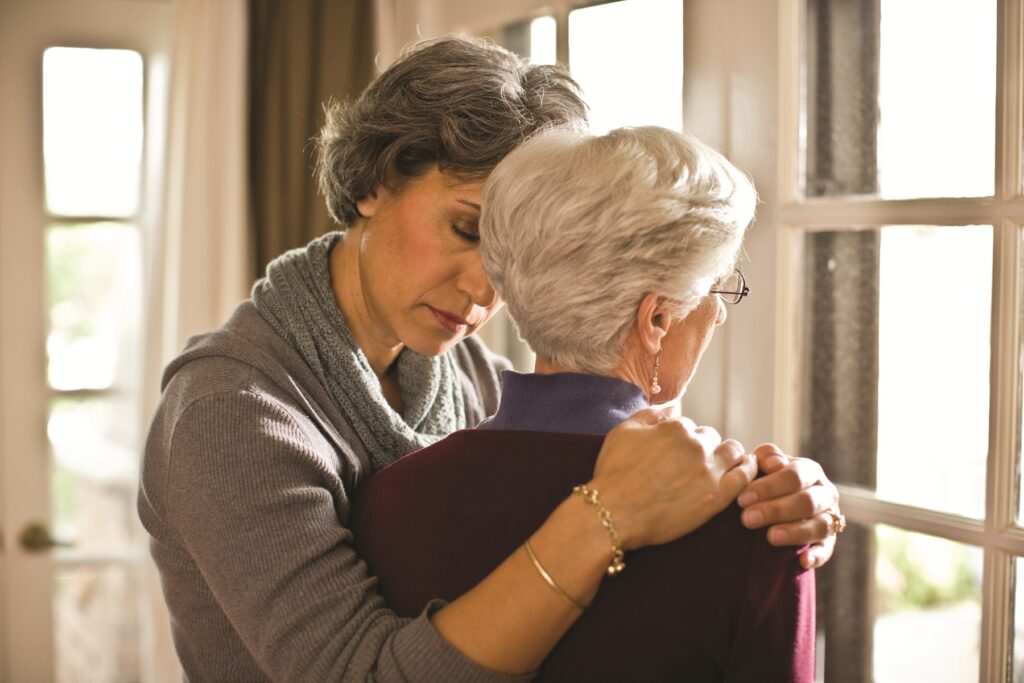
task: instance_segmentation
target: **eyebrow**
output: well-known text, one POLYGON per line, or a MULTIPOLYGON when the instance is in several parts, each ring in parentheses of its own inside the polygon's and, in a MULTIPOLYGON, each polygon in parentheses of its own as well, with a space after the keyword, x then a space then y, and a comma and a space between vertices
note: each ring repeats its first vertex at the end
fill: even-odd
POLYGON ((480 205, 471 201, 463 199, 457 199, 458 202, 471 207, 480 212, 480 205))

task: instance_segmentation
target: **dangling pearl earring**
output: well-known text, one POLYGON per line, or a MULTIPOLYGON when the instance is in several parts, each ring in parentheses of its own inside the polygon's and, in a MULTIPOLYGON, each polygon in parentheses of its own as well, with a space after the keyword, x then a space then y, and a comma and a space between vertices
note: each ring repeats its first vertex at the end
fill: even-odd
POLYGON ((658 373, 660 362, 660 351, 656 353, 654 363, 654 370, 650 388, 650 394, 652 398, 662 390, 658 382, 658 373))

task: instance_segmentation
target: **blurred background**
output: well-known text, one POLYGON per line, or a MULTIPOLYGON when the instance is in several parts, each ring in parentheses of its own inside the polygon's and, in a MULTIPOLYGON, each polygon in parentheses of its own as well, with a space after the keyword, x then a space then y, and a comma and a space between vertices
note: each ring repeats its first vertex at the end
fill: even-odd
MULTIPOLYGON (((488 37, 536 62, 567 64, 591 104, 594 129, 650 124, 689 130, 720 149, 754 178, 762 200, 741 264, 753 293, 720 330, 680 408, 749 446, 772 439, 794 454, 814 456, 841 487, 850 524, 830 565, 819 572, 818 679, 830 683, 1024 681, 1024 531, 1021 527, 1021 368, 1024 93, 1024 0, 394 0, 0 0, 0 680, 122 683, 180 680, 166 615, 134 504, 139 453, 159 392, 160 371, 190 336, 220 325, 273 257, 332 228, 312 178, 311 139, 322 125, 324 101, 354 96, 412 40, 455 32, 488 37)), ((533 359, 500 316, 480 333, 525 370, 533 359)))

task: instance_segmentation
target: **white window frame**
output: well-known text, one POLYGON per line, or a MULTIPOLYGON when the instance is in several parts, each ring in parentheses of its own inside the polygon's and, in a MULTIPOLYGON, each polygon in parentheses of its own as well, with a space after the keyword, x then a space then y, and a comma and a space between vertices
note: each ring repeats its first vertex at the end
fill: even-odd
POLYGON ((985 519, 981 520, 880 500, 871 490, 841 485, 842 508, 850 521, 866 525, 883 524, 976 546, 984 550, 980 681, 1012 680, 1014 617, 1015 561, 1024 554, 1024 530, 1017 520, 1021 419, 1022 232, 1024 228, 1024 181, 1022 174, 1024 132, 1024 0, 998 0, 998 13, 995 193, 994 197, 893 200, 851 197, 802 198, 799 184, 802 162, 800 147, 800 83, 804 0, 780 0, 779 27, 778 207, 775 390, 775 436, 781 443, 797 445, 800 432, 800 357, 791 350, 801 348, 801 236, 805 231, 844 225, 992 225, 994 238, 992 297, 989 448, 986 477, 985 519))

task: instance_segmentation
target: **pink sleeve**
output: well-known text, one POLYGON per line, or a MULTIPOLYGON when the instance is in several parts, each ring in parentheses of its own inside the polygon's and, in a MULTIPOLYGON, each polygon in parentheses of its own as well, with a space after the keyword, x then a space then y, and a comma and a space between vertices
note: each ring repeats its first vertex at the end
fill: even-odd
POLYGON ((761 531, 753 548, 746 586, 746 592, 725 676, 726 683, 813 683, 815 646, 815 575, 813 570, 805 570, 800 566, 798 553, 801 549, 771 547, 761 531))

